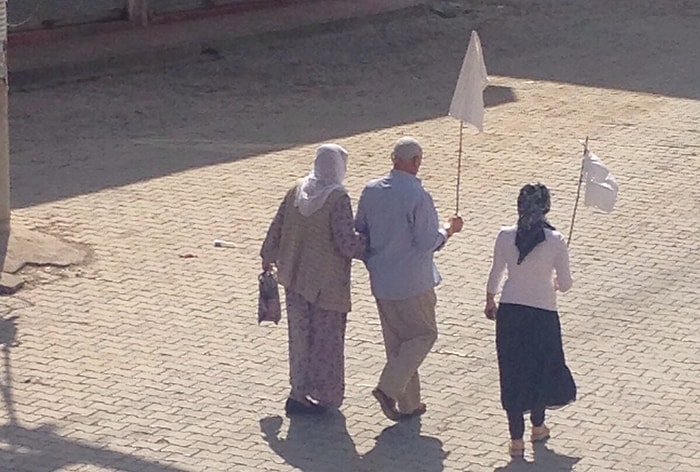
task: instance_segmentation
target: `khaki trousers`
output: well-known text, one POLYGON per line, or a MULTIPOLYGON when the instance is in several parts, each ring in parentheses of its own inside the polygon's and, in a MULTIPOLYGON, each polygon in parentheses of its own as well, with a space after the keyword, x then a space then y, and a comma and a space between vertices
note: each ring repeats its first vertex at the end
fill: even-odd
POLYGON ((436 295, 433 288, 419 295, 405 300, 376 300, 384 339, 387 361, 379 379, 378 388, 397 401, 400 413, 412 413, 420 405, 420 382, 418 369, 437 339, 437 329, 435 313, 436 295))

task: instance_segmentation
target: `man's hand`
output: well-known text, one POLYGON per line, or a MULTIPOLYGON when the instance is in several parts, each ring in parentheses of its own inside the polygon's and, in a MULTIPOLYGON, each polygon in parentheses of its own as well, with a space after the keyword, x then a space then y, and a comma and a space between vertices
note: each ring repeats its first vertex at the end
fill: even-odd
POLYGON ((461 217, 457 215, 454 215, 447 219, 447 223, 445 225, 445 229, 449 237, 450 236, 461 231, 463 226, 463 221, 461 217))
POLYGON ((263 272, 268 272, 272 271, 273 267, 273 263, 268 261, 263 260, 262 263, 262 268, 263 272))

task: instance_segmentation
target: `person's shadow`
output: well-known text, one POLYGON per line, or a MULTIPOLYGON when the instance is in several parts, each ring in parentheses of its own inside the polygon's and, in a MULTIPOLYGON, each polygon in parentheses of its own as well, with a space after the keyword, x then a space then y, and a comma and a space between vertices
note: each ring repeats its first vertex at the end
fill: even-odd
POLYGON ((318 417, 292 416, 286 438, 278 437, 283 420, 278 416, 267 417, 259 421, 263 437, 273 451, 279 455, 286 463, 305 472, 403 472, 407 471, 426 472, 441 472, 446 455, 442 448, 442 444, 438 439, 420 435, 420 419, 416 418, 399 423, 383 430, 377 438, 374 448, 362 456, 358 455, 354 443, 347 430, 345 417, 337 410, 318 417))
POLYGON ((444 470, 444 464, 447 454, 443 449, 443 443, 435 437, 420 436, 421 424, 420 416, 396 424, 383 430, 377 438, 374 448, 365 454, 362 458, 362 466, 359 470, 363 472, 404 472, 408 471, 425 472, 439 472, 444 470))
POLYGON ((338 411, 330 411, 320 416, 292 416, 286 438, 279 437, 280 429, 284 420, 279 416, 266 417, 259 421, 263 437, 273 451, 279 455, 286 463, 305 472, 358 472, 360 460, 353 442, 347 431, 345 417, 338 411))
POLYGON ((10 357, 10 347, 16 347, 18 343, 16 338, 17 336, 16 316, 6 317, 0 315, 0 349, 4 368, 0 377, 0 391, 4 405, 6 406, 8 423, 13 424, 17 423, 16 415, 12 393, 10 357))
POLYGON ((19 346, 16 316, 6 317, 0 314, 0 349, 3 366, 0 376, 0 395, 2 399, 0 406, 0 423, 2 420, 3 403, 7 421, 0 424, 0 471, 27 472, 52 472, 76 465, 96 465, 100 470, 104 469, 134 472, 187 472, 180 467, 153 462, 136 456, 111 450, 105 446, 85 443, 61 436, 53 425, 45 424, 35 427, 24 426, 18 420, 13 397, 10 349, 19 346))
POLYGON ((507 466, 501 467, 497 467, 493 472, 571 472, 574 465, 580 461, 581 457, 575 457, 559 454, 549 448, 543 443, 535 443, 533 451, 534 460, 530 461, 522 459, 513 459, 507 466))

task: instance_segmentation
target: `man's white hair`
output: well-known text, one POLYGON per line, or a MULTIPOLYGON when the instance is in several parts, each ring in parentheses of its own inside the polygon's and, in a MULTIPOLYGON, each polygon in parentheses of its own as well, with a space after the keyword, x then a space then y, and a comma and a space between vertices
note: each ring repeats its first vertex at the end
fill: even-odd
POLYGON ((409 137, 401 137, 396 143, 392 155, 392 160, 407 160, 418 156, 422 156, 422 149, 419 143, 415 138, 409 137))

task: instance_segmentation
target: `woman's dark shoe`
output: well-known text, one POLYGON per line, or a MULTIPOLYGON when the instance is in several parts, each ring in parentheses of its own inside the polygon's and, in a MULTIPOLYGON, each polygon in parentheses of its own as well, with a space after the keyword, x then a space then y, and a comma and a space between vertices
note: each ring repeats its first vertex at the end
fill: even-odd
POLYGON ((317 415, 321 414, 325 412, 325 408, 322 406, 311 402, 307 403, 302 402, 295 400, 291 398, 288 398, 285 405, 285 411, 287 415, 317 415))

